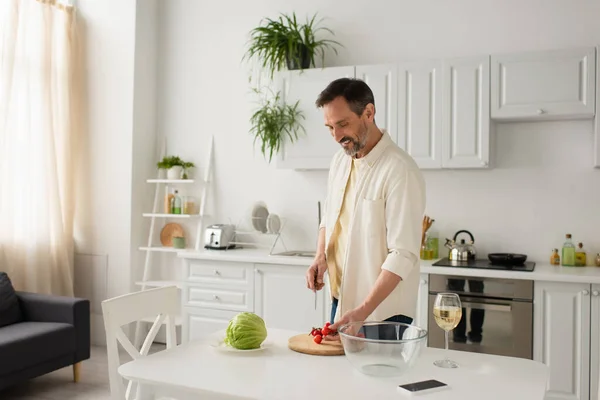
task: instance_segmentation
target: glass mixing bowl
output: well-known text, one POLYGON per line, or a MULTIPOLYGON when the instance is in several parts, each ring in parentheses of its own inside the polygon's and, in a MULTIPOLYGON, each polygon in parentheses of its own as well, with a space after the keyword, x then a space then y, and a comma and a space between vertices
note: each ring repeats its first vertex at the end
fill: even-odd
POLYGON ((338 329, 340 337, 347 359, 357 370, 367 375, 384 376, 399 376, 411 369, 418 358, 422 347, 426 344, 428 331, 417 326, 396 322, 370 322, 360 321, 344 325, 338 329))

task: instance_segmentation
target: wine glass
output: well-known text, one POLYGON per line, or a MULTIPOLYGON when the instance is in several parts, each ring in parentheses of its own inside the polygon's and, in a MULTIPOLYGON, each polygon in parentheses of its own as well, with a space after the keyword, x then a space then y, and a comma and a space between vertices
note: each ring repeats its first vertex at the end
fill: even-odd
MULTIPOLYGON (((445 348, 448 352, 448 341, 449 331, 453 330, 459 323, 462 317, 462 308, 460 299, 458 295, 454 293, 439 293, 436 297, 433 308, 434 317, 437 325, 445 331, 445 348)), ((458 364, 447 357, 443 360, 438 360, 434 362, 434 365, 444 368, 457 368, 458 364)))

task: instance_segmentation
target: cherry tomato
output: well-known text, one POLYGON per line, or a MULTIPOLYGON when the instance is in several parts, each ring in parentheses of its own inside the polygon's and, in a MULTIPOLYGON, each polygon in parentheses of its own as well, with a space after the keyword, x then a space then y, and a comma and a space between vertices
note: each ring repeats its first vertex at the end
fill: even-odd
POLYGON ((329 326, 325 326, 322 330, 322 335, 325 336, 329 335, 331 332, 331 330, 327 327, 329 326))
POLYGON ((316 335, 313 340, 314 340, 315 343, 320 344, 322 340, 322 336, 320 335, 316 335))
POLYGON ((330 322, 326 322, 325 325, 325 327, 328 327, 332 324, 330 322))

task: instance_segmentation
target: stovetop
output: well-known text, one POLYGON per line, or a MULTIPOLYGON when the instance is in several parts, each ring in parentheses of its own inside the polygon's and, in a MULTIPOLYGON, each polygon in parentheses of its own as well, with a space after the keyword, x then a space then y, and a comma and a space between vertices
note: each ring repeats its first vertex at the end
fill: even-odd
POLYGON ((491 269, 500 270, 504 270, 521 271, 530 272, 534 270, 535 266, 535 262, 527 261, 521 265, 500 265, 491 263, 488 259, 479 259, 467 261, 459 261, 449 260, 448 258, 444 258, 432 264, 432 266, 460 267, 465 268, 491 269))

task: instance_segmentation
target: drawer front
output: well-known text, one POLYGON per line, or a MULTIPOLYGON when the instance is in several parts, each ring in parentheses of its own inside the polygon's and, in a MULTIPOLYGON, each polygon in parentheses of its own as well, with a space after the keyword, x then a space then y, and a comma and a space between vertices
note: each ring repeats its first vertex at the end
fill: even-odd
POLYGON ((208 336, 218 334, 219 331, 224 331, 227 327, 230 320, 238 313, 234 311, 213 310, 203 309, 195 307, 184 307, 183 311, 184 317, 182 334, 184 342, 199 340, 207 338, 208 336))
POLYGON ((192 283, 197 283, 220 286, 251 286, 253 277, 252 273, 253 269, 251 264, 230 262, 191 260, 187 270, 187 282, 192 283))
POLYGON ((228 289, 205 287, 191 286, 187 288, 186 305, 207 308, 242 312, 244 311, 253 312, 254 308, 252 291, 241 289, 228 289))

